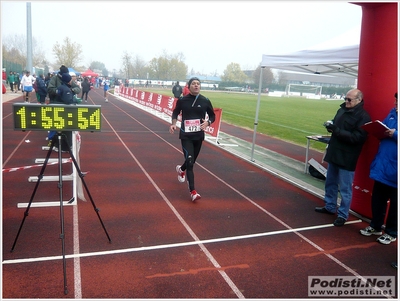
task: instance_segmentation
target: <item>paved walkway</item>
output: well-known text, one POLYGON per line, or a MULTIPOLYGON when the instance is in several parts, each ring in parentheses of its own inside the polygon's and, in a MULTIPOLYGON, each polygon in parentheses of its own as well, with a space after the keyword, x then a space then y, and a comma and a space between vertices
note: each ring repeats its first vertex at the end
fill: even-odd
POLYGON ((14 92, 8 91, 8 89, 7 88, 7 92, 1 96, 2 102, 3 103, 8 101, 13 100, 19 97, 22 97, 22 92, 20 91, 16 93, 14 92))

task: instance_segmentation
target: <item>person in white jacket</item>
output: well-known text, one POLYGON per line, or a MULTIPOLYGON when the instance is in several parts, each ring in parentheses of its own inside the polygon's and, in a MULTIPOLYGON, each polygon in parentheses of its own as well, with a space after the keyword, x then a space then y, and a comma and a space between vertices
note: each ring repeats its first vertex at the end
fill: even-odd
POLYGON ((21 81, 21 89, 25 98, 25 102, 29 103, 30 101, 30 92, 34 91, 33 90, 33 84, 35 80, 33 76, 31 74, 30 76, 30 71, 26 71, 26 72, 22 78, 21 81))

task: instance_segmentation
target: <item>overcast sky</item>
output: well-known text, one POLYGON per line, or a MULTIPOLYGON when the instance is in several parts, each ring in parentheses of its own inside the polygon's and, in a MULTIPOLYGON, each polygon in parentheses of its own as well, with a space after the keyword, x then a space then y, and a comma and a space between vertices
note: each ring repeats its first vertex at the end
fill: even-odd
MULTIPOLYGON (((32 35, 40 44, 50 62, 56 61, 51 50, 56 41, 61 44, 67 36, 74 42, 82 46, 82 59, 80 64, 87 66, 93 61, 103 62, 109 71, 118 70, 122 67, 122 54, 126 52, 147 62, 165 52, 171 55, 183 52, 189 73, 192 69, 201 73, 210 74, 216 72, 221 76, 229 63, 238 63, 243 70, 256 68, 261 61, 263 54, 283 54, 305 49, 359 44, 362 13, 360 6, 342 1, 163 1, 31 1, 32 35)), ((26 35, 27 30, 26 11, 26 1, 1 1, 1 38, 11 35, 26 35)))

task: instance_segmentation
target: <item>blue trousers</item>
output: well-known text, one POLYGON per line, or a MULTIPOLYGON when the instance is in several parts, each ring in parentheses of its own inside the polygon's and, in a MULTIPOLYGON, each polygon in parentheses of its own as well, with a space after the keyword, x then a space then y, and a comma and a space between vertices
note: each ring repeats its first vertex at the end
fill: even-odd
POLYGON ((334 164, 330 163, 328 166, 326 179, 325 184, 325 207, 328 211, 333 212, 337 211, 338 217, 341 217, 346 220, 348 219, 349 211, 351 203, 352 197, 352 187, 354 176, 354 171, 350 171, 343 169, 338 166, 334 164), (341 196, 341 203, 338 209, 337 202, 338 195, 339 191, 341 196))

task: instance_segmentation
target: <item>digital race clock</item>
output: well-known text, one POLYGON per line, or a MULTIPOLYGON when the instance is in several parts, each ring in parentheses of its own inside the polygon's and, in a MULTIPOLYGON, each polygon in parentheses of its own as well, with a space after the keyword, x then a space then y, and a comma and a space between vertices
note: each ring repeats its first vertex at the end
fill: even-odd
POLYGON ((48 131, 52 130, 57 131, 101 131, 101 105, 73 105, 53 104, 43 105, 45 104, 13 103, 14 130, 44 130, 48 131))

